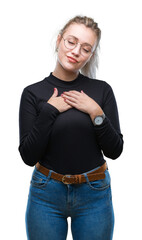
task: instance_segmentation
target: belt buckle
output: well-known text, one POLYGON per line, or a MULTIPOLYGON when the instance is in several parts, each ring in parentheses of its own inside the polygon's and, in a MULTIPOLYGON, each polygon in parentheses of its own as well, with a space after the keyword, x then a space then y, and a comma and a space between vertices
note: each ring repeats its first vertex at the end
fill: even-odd
POLYGON ((69 183, 65 181, 65 177, 72 176, 70 175, 64 175, 62 178, 62 182, 65 184, 69 184, 69 183))

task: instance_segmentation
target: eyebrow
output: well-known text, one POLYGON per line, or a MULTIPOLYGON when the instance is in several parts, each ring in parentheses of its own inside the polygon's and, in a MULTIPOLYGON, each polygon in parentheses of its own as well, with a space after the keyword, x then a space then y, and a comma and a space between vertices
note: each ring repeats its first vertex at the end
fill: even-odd
MULTIPOLYGON (((68 36, 73 37, 77 40, 80 40, 78 38, 72 35, 68 35, 68 36)), ((91 44, 87 43, 81 43, 84 44, 91 46, 92 49, 93 47, 91 44)))

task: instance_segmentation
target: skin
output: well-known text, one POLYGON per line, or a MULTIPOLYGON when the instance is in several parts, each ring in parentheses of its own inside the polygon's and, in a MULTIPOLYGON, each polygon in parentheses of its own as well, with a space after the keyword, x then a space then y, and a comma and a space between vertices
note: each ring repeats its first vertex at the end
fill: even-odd
MULTIPOLYGON (((94 31, 82 24, 72 23, 66 30, 63 35, 65 39, 68 35, 72 35, 79 39, 78 40, 79 44, 73 49, 72 50, 68 49, 64 46, 64 41, 60 34, 58 35, 56 45, 58 50, 56 66, 52 74, 56 77, 64 81, 71 81, 77 78, 79 71, 91 58, 94 53, 93 51, 90 56, 85 57, 81 55, 80 50, 80 44, 85 43, 89 43, 95 50, 95 46, 97 41, 97 37, 94 32, 94 31), (71 57, 77 60, 74 62, 69 58, 67 57, 71 57)), ((91 98, 84 92, 82 90, 81 92, 73 90, 64 92, 59 97, 58 94, 58 89, 56 88, 55 87, 53 95, 51 97, 47 102, 51 104, 55 107, 61 112, 67 111, 73 107, 74 107, 79 110, 86 113, 90 116, 91 120, 93 121, 96 116, 104 114, 103 113, 103 111, 99 105, 91 98)))

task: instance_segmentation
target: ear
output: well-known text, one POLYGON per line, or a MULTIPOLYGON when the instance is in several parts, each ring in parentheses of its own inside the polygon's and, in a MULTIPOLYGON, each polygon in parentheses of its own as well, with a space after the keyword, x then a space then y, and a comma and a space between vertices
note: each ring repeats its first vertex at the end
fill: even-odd
POLYGON ((61 34, 60 33, 57 37, 56 44, 56 52, 58 48, 61 40, 62 38, 61 34))

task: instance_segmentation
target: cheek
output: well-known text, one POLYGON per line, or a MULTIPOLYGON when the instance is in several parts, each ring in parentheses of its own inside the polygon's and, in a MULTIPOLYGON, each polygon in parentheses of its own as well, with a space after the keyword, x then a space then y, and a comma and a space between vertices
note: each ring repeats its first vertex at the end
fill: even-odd
POLYGON ((60 63, 61 63, 63 58, 62 54, 59 52, 58 51, 57 58, 60 63))
POLYGON ((82 68, 86 65, 89 60, 87 59, 83 60, 82 60, 81 64, 81 68, 82 68))
POLYGON ((80 69, 88 62, 88 58, 86 59, 85 59, 81 57, 79 57, 79 63, 77 65, 73 65, 69 63, 68 62, 67 58, 66 56, 71 53, 70 50, 66 49, 63 48, 65 47, 60 45, 60 48, 59 46, 57 56, 58 62, 64 67, 68 67, 66 68, 70 67, 68 68, 72 67, 76 69, 80 69))
POLYGON ((58 49, 58 52, 57 57, 59 62, 62 63, 60 62, 64 61, 65 57, 66 57, 67 51, 61 47, 58 49))

